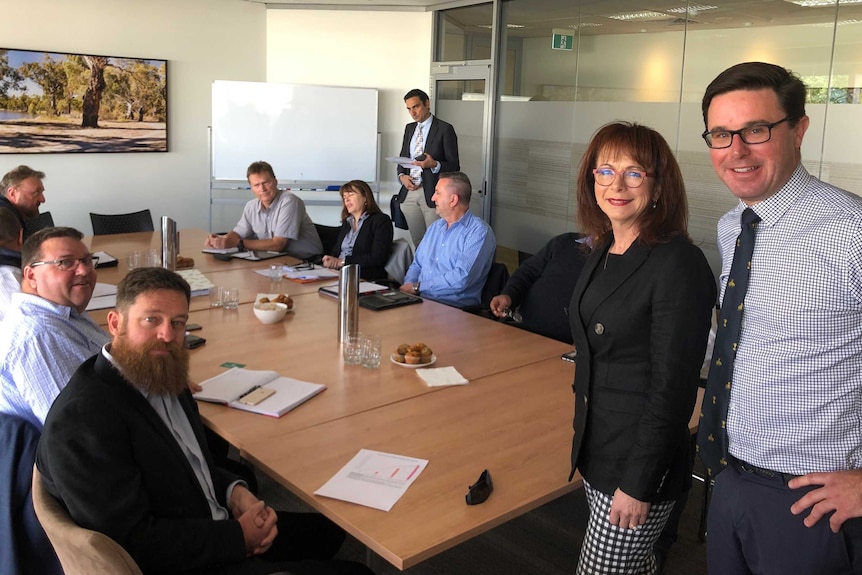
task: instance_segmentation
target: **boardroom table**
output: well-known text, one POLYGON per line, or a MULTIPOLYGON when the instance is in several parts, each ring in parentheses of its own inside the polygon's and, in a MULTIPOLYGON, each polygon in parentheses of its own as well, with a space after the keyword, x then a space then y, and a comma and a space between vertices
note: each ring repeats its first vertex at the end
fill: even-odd
MULTIPOLYGON (((319 285, 281 281, 294 300, 294 308, 282 322, 265 326, 254 317, 253 302, 257 294, 270 292, 269 279, 253 272, 273 262, 220 261, 199 252, 206 233, 199 230, 182 230, 180 255, 195 258, 196 267, 215 284, 241 288, 241 303, 236 311, 209 307, 209 297, 192 298, 189 322, 200 324, 206 345, 190 351, 190 379, 199 382, 225 371, 225 363, 244 364, 248 369, 271 370, 292 378, 326 385, 326 390, 278 419, 209 403, 197 402, 204 423, 236 447, 242 456, 399 569, 405 569, 581 486, 580 475, 568 482, 572 427, 574 365, 559 359, 572 346, 432 301, 377 312, 360 308, 359 331, 381 336, 383 356, 379 369, 343 364, 338 334, 338 301, 317 293, 319 285), (427 467, 390 511, 386 512, 313 494, 362 448, 429 460, 427 467), (420 342, 432 348, 437 359, 435 367, 454 366, 470 383, 464 386, 428 387, 414 370, 389 362, 389 355, 399 344, 420 342), (467 506, 464 498, 468 487, 486 467, 493 476, 494 494, 482 505, 467 506)), ((99 272, 99 281, 114 283, 124 275, 124 254, 160 244, 159 233, 93 237, 88 245, 121 259, 119 267, 99 272)))

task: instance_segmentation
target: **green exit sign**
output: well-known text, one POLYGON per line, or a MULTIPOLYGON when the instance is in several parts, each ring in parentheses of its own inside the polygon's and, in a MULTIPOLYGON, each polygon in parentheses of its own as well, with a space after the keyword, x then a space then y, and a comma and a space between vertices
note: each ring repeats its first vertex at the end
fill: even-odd
POLYGON ((573 45, 574 35, 572 34, 554 32, 552 38, 553 38, 552 45, 552 49, 558 50, 562 50, 573 51, 573 45))

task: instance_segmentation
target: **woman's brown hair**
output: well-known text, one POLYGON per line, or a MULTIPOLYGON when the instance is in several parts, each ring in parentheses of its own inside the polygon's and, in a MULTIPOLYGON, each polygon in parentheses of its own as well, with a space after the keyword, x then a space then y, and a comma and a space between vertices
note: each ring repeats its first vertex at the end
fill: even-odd
MULTIPOLYGON (((373 192, 370 187, 365 181, 359 180, 353 180, 342 185, 339 192, 342 198, 347 191, 351 191, 363 196, 365 202, 364 211, 373 214, 381 212, 381 211, 375 200, 373 192)), ((342 221, 346 220, 349 214, 344 204, 341 216, 342 221)))
POLYGON ((598 205, 595 198, 595 180, 593 172, 600 155, 615 157, 629 155, 648 172, 652 187, 652 204, 638 217, 639 241, 648 245, 666 242, 677 236, 688 237, 687 228, 688 210, 683 178, 678 164, 667 142, 657 131, 642 125, 626 122, 614 122, 601 127, 593 136, 583 157, 578 174, 576 194, 580 233, 592 237, 595 246, 611 231, 611 222, 598 205))

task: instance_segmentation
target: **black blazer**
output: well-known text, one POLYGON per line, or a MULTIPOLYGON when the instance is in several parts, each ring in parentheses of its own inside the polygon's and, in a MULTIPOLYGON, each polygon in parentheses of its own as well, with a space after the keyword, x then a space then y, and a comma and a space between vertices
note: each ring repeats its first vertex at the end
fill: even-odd
MULTIPOLYGON (((431 200, 440 174, 460 170, 457 136, 452 125, 434 116, 425 143, 424 150, 440 163, 440 169, 436 175, 429 169, 423 169, 422 182, 427 205, 435 208, 435 203, 431 200)), ((417 126, 416 122, 406 124, 400 157, 413 157, 410 142, 417 126)), ((398 195, 399 204, 404 202, 408 190, 402 185, 398 195)), ((397 169, 398 175, 410 173, 410 169, 399 165, 397 169)))
MULTIPOLYGON (((365 280, 387 279, 387 273, 384 268, 390 256, 393 239, 393 228, 391 219, 388 215, 379 212, 374 214, 370 214, 364 222, 355 241, 352 255, 345 257, 345 264, 360 264, 360 276, 365 280)), ((350 230, 350 223, 345 220, 342 224, 337 240, 333 246, 331 255, 337 258, 340 254, 342 242, 350 230)))
POLYGON ((576 468, 598 490, 611 496, 617 488, 638 500, 652 502, 673 500, 690 487, 690 433, 687 425, 693 409, 716 296, 715 279, 701 250, 681 237, 651 248, 636 242, 606 270, 602 269, 609 246, 607 241, 592 252, 575 287, 569 309, 576 356, 574 436, 571 458, 572 475, 576 468))
MULTIPOLYGON (((244 561, 245 549, 241 527, 236 520, 214 521, 202 490, 187 459, 170 431, 140 392, 125 381, 116 369, 100 353, 83 363, 59 395, 47 416, 36 460, 47 490, 63 502, 78 525, 107 534, 127 550, 145 574, 205 570, 207 566, 244 561)), ((180 399, 205 457, 219 502, 226 507, 226 489, 235 476, 215 467, 205 442, 203 428, 193 399, 187 390, 180 399)))

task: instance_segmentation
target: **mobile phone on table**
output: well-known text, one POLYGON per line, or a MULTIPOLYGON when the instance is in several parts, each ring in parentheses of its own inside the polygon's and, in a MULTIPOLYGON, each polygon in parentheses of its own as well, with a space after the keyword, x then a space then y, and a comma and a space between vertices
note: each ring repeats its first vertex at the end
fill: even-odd
POLYGON ((577 351, 576 350, 572 350, 572 351, 565 353, 561 355, 561 359, 568 362, 575 363, 575 359, 577 355, 577 351))
POLYGON ((188 349, 194 349, 201 346, 207 342, 205 338, 193 335, 187 333, 185 340, 185 347, 188 349))
POLYGON ((203 327, 199 324, 193 323, 190 323, 186 324, 186 331, 195 331, 203 329, 201 328, 203 327))

